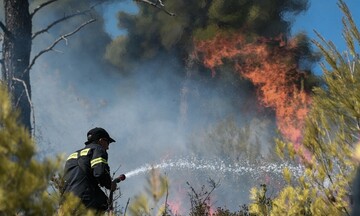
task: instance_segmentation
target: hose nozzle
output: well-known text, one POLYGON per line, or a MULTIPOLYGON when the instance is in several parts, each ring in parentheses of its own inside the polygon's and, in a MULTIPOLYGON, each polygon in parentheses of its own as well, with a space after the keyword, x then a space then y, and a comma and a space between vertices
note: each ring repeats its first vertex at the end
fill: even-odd
POLYGON ((121 174, 121 175, 113 180, 115 183, 119 183, 120 181, 124 181, 126 178, 125 174, 121 174))

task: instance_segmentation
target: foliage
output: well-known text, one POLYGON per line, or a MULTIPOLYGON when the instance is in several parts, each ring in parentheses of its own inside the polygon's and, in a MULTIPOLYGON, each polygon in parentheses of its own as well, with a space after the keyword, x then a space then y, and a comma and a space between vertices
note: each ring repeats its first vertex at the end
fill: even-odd
MULTIPOLYGON (((219 187, 219 182, 215 182, 215 181, 209 178, 208 184, 210 188, 207 188, 203 185, 200 192, 196 191, 194 187, 187 183, 190 188, 189 196, 191 205, 189 216, 194 216, 232 216, 256 216, 250 213, 249 206, 245 205, 245 204, 241 206, 240 210, 235 212, 231 212, 230 210, 223 207, 217 207, 216 211, 212 210, 211 195, 214 190, 219 187)), ((266 190, 264 196, 259 198, 259 200, 263 199, 266 200, 263 205, 269 205, 271 202, 270 198, 265 197, 266 190)), ((262 185, 262 187, 266 189, 266 185, 262 185)))
POLYGON ((214 216, 252 216, 249 211, 249 210, 248 206, 244 204, 244 205, 241 206, 241 210, 240 210, 236 212, 232 212, 229 210, 224 208, 218 207, 216 211, 213 215, 214 216))
MULTIPOLYGON (((170 207, 167 202, 168 193, 167 195, 168 186, 166 178, 160 174, 159 174, 158 170, 153 169, 148 177, 148 185, 146 189, 146 193, 141 194, 135 197, 135 200, 129 205, 130 215, 154 216, 152 215, 171 216, 180 216, 179 214, 175 214, 171 211, 170 207), (164 199, 164 204, 158 204, 164 199)), ((236 212, 232 212, 228 209, 219 207, 213 211, 212 209, 211 196, 213 191, 218 188, 220 184, 209 178, 208 184, 209 188, 203 185, 199 191, 187 182, 189 189, 190 206, 189 213, 186 215, 193 216, 240 216, 253 216, 249 211, 249 207, 246 205, 242 205, 240 210, 236 212)), ((125 211, 124 215, 128 214, 125 211)), ((267 187, 263 185, 265 188, 267 187)))
MULTIPOLYGON (((312 99, 312 107, 305 126, 302 149, 297 149, 294 144, 277 141, 281 155, 286 152, 295 160, 300 158, 305 165, 304 175, 292 182, 288 177, 289 184, 274 198, 271 211, 262 215, 349 215, 351 208, 350 204, 351 184, 354 174, 355 164, 352 153, 355 145, 359 140, 360 124, 360 112, 359 108, 360 98, 360 70, 359 51, 360 35, 352 18, 349 10, 343 0, 339 0, 339 6, 345 16, 343 20, 345 37, 348 49, 344 54, 340 53, 332 42, 328 42, 318 34, 321 42, 313 41, 323 54, 328 65, 322 64, 324 85, 314 88, 314 95, 312 99)), ((260 214, 259 208, 251 208, 251 212, 260 214)))
POLYGON ((45 199, 49 196, 45 191, 47 184, 59 161, 47 161, 43 164, 37 162, 33 157, 35 153, 35 146, 28 133, 23 127, 17 124, 18 113, 11 110, 11 103, 8 95, 2 85, 0 92, 1 108, 0 119, 1 129, 0 133, 1 153, 0 161, 1 179, 0 199, 1 204, 0 211, 4 214, 15 214, 18 212, 25 212, 30 215, 39 215, 48 213, 54 211, 54 206, 52 206, 51 199, 45 199))
POLYGON ((215 181, 211 179, 210 178, 208 182, 210 186, 210 191, 206 190, 205 185, 203 185, 200 192, 196 192, 196 190, 191 186, 189 182, 187 182, 188 186, 189 186, 191 191, 189 194, 191 206, 189 215, 191 216, 210 215, 211 215, 211 202, 210 197, 211 199, 211 193, 219 186, 219 182, 215 182, 215 181))
POLYGON ((134 215, 136 216, 140 215, 145 216, 157 215, 162 216, 168 216, 171 212, 168 207, 167 201, 168 193, 168 182, 167 178, 159 173, 157 169, 152 169, 147 179, 148 184, 145 190, 147 192, 136 196, 132 202, 131 202, 129 207, 130 215, 134 215), (166 203, 162 204, 158 203, 165 197, 165 202, 166 203))
POLYGON ((270 211, 271 213, 273 203, 272 202, 271 198, 267 197, 266 194, 267 190, 267 186, 265 184, 261 184, 260 186, 260 190, 253 188, 251 191, 251 197, 250 197, 253 202, 249 207, 250 208, 249 211, 254 213, 255 212, 259 215, 268 215, 270 211))
POLYGON ((4 86, 0 86, 0 172, 2 173, 0 176, 0 214, 5 215, 93 215, 80 205, 79 200, 70 195, 63 198, 61 208, 59 208, 60 198, 60 194, 49 189, 51 179, 57 171, 61 162, 59 156, 56 160, 46 159, 40 162, 36 158, 36 147, 28 132, 23 126, 19 124, 17 119, 20 114, 13 110, 9 96, 4 86))

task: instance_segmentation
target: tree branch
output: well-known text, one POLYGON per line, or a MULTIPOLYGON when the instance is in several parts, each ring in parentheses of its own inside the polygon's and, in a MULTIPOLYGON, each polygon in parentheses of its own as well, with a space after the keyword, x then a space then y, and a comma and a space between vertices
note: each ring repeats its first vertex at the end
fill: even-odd
POLYGON ((171 16, 175 16, 175 13, 170 12, 164 8, 164 3, 163 5, 162 0, 157 0, 157 2, 155 3, 149 0, 135 0, 133 1, 142 2, 148 4, 159 9, 163 11, 169 15, 171 16))
POLYGON ((45 53, 51 51, 60 41, 65 40, 66 42, 67 37, 69 37, 73 35, 79 31, 81 29, 87 25, 91 23, 96 21, 96 19, 91 19, 84 23, 79 26, 73 31, 61 36, 53 42, 50 46, 45 49, 41 51, 34 57, 29 65, 25 70, 24 73, 29 72, 32 67, 35 63, 38 58, 45 53))
POLYGON ((39 31, 35 32, 32 36, 32 40, 39 35, 46 32, 54 26, 68 19, 72 18, 76 16, 82 15, 92 10, 92 8, 91 8, 87 10, 85 10, 80 12, 65 16, 64 17, 57 20, 48 25, 47 27, 39 31))
MULTIPOLYGON (((32 112, 33 126, 30 130, 34 131, 33 132, 33 137, 35 137, 35 120, 34 107, 32 102, 31 99, 28 88, 24 80, 23 80, 13 77, 12 80, 22 83, 23 87, 24 87, 24 91, 26 94, 27 99, 30 106, 31 112, 32 112)), ((18 100, 15 106, 17 107, 21 97, 21 95, 18 99, 18 100)))
POLYGON ((5 34, 9 36, 11 33, 7 28, 1 20, 0 22, 0 27, 3 31, 5 34))
POLYGON ((30 15, 31 18, 41 9, 46 6, 54 2, 59 1, 57 0, 50 0, 48 1, 43 3, 36 7, 32 13, 30 15))
POLYGON ((167 213, 168 205, 168 200, 169 192, 168 187, 168 183, 166 180, 166 193, 165 202, 164 211, 164 215, 168 214, 167 213))
POLYGON ((6 32, 7 30, 6 26, 4 25, 2 21, 0 21, 0 26, 3 31, 6 32))
POLYGON ((126 215, 127 209, 129 205, 130 199, 131 198, 128 198, 126 206, 125 205, 124 215, 126 215))

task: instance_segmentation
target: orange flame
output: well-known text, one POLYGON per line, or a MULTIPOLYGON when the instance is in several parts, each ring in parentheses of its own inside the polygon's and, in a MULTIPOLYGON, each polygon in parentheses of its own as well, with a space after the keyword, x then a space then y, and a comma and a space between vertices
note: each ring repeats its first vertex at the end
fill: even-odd
POLYGON ((204 65, 212 70, 212 75, 216 76, 215 69, 224 64, 223 59, 232 60, 235 70, 248 79, 258 88, 259 101, 266 107, 272 108, 275 112, 278 128, 283 135, 299 147, 302 137, 302 131, 310 102, 310 98, 304 90, 302 81, 305 77, 305 73, 299 69, 296 57, 296 52, 297 40, 292 40, 285 42, 281 37, 269 40, 260 38, 254 42, 247 42, 245 35, 239 33, 230 36, 218 35, 213 40, 199 41, 195 42, 196 46, 194 56, 201 59, 204 65))

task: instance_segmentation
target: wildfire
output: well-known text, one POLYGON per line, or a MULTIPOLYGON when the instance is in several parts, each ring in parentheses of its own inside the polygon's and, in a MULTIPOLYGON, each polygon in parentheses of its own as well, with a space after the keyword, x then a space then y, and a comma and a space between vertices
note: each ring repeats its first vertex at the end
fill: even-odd
POLYGON ((173 214, 177 215, 183 212, 182 210, 183 210, 181 203, 182 202, 174 201, 168 201, 168 206, 173 214))
POLYGON ((294 39, 286 42, 280 37, 271 40, 259 38, 255 41, 249 42, 243 33, 224 36, 220 34, 211 40, 201 41, 196 41, 195 56, 202 61, 204 65, 212 70, 212 76, 216 75, 216 68, 224 64, 223 59, 230 60, 234 65, 234 69, 242 76, 250 80, 257 87, 259 100, 263 106, 272 108, 275 112, 278 127, 281 133, 288 139, 298 146, 301 141, 304 122, 310 103, 310 98, 303 88, 303 80, 305 77, 305 73, 299 69, 296 54, 297 41, 294 39))

